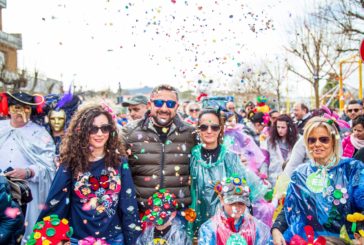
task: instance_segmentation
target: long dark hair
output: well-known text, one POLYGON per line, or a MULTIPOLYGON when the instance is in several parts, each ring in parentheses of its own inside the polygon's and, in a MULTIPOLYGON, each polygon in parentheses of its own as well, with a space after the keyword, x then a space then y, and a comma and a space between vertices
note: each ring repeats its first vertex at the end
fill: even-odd
POLYGON ((206 114, 211 114, 215 115, 218 118, 220 127, 220 132, 217 139, 219 144, 220 144, 223 142, 224 130, 224 124, 225 122, 220 109, 208 108, 206 108, 202 110, 198 117, 197 129, 200 124, 201 118, 201 117, 206 114))
POLYGON ((89 158, 92 152, 89 145, 90 130, 93 125, 93 122, 95 118, 101 115, 106 115, 109 124, 113 126, 105 146, 105 163, 106 167, 112 167, 116 168, 120 165, 122 156, 126 156, 126 153, 119 139, 115 121, 112 119, 112 115, 101 106, 99 105, 95 105, 93 106, 85 107, 79 110, 72 118, 60 148, 60 160, 61 164, 70 169, 74 177, 76 177, 80 173, 87 171, 89 163, 89 158))
POLYGON ((285 138, 289 148, 289 150, 292 150, 294 145, 298 139, 298 132, 296 127, 293 122, 293 121, 288 115, 284 114, 283 114, 278 117, 276 122, 274 122, 270 129, 270 136, 269 141, 272 145, 274 149, 276 148, 278 140, 282 138, 278 135, 277 126, 277 122, 280 121, 286 122, 287 126, 287 134, 285 138))

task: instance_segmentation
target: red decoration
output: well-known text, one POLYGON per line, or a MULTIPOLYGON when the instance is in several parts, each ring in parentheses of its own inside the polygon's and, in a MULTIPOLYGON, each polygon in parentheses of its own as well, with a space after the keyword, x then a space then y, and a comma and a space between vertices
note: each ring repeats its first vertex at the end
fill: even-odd
POLYGON ((326 245, 326 241, 324 237, 320 236, 316 239, 316 242, 314 239, 314 231, 312 227, 313 226, 305 226, 304 229, 307 237, 307 241, 300 236, 298 235, 294 235, 291 240, 290 245, 326 245))
POLYGON ((364 39, 363 39, 360 46, 360 55, 363 62, 364 60, 364 39))
POLYGON ((92 176, 89 179, 89 183, 91 184, 91 188, 93 191, 97 191, 100 187, 100 186, 105 189, 108 189, 109 187, 109 176, 107 175, 101 175, 99 181, 96 177, 92 176))
POLYGON ((0 113, 1 113, 5 116, 9 115, 8 114, 8 99, 6 93, 2 93, 0 96, 1 101, 0 106, 0 113))

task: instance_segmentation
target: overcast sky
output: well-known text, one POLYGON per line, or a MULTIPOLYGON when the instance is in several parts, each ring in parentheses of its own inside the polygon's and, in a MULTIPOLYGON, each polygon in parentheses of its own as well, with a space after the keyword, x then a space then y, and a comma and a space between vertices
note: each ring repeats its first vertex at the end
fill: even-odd
MULTIPOLYGON (((236 79, 240 69, 250 69, 251 64, 262 59, 273 59, 282 55, 281 45, 285 42, 287 29, 291 22, 307 10, 308 5, 296 0, 215 0, 196 1, 172 0, 141 0, 135 1, 103 0, 10 0, 3 12, 3 30, 10 33, 22 33, 23 43, 23 50, 19 51, 18 67, 32 71, 36 69, 49 77, 64 81, 66 87, 72 81, 86 89, 116 89, 120 81, 123 88, 133 88, 143 86, 154 86, 161 83, 170 83, 181 89, 193 86, 194 81, 203 78, 214 79, 223 89, 236 79)), ((306 91, 310 91, 308 83, 306 91)))

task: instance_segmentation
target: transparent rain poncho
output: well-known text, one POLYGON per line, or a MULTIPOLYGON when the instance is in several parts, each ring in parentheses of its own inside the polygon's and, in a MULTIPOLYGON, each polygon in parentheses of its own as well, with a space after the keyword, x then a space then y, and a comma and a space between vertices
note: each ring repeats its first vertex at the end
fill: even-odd
POLYGON ((305 237, 303 228, 307 225, 312 226, 317 236, 339 237, 341 227, 344 225, 349 225, 346 220, 346 214, 364 210, 364 163, 353 159, 343 159, 336 165, 328 169, 319 167, 312 163, 301 165, 293 174, 287 192, 286 199, 284 205, 284 211, 289 228, 283 234, 286 241, 290 241, 293 235, 297 234, 302 237, 305 237))
POLYGON ((215 214, 217 209, 220 205, 219 199, 214 190, 215 183, 224 178, 235 175, 242 178, 245 178, 251 191, 250 195, 250 199, 253 204, 263 197, 267 190, 266 186, 264 186, 261 180, 251 171, 246 168, 242 163, 238 155, 228 151, 226 146, 223 144, 216 162, 207 162, 202 159, 201 152, 202 145, 195 146, 192 150, 191 162, 190 167, 190 172, 192 180, 191 187, 191 191, 192 203, 190 207, 196 211, 196 220, 188 225, 188 230, 191 236, 197 231, 202 224, 215 214))
POLYGON ((137 240, 136 245, 189 245, 193 244, 190 238, 187 234, 185 226, 182 224, 181 220, 177 217, 175 217, 172 221, 171 228, 163 238, 161 240, 160 238, 154 239, 154 231, 155 227, 152 225, 147 226, 146 228, 137 240))
POLYGON ((270 236, 270 228, 266 225, 249 214, 249 212, 246 208, 244 215, 243 221, 237 232, 233 231, 231 227, 230 221, 222 210, 219 210, 215 215, 202 225, 199 231, 199 235, 198 242, 199 245, 232 245, 236 244, 247 245, 258 245, 267 244, 270 236))
POLYGON ((248 135, 243 132, 243 125, 238 124, 233 128, 227 127, 224 132, 224 143, 230 151, 231 151, 246 158, 248 163, 248 167, 255 172, 258 173, 259 169, 262 165, 265 159, 265 156, 261 150, 257 145, 252 137, 248 135))

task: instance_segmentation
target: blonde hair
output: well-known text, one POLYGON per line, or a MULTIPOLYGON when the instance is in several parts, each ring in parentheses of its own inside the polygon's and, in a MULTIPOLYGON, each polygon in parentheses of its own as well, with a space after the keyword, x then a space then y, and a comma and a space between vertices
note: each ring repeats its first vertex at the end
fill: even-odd
MULTIPOLYGON (((326 128, 326 129, 331 136, 331 137, 333 144, 333 154, 335 157, 335 165, 339 162, 341 155, 341 146, 340 135, 338 130, 333 121, 322 117, 312 117, 306 124, 304 128, 304 132, 303 136, 306 149, 309 149, 308 144, 308 138, 312 131, 317 128, 321 127, 326 128)), ((313 159, 313 157, 309 150, 307 152, 308 156, 312 159, 313 159)))

